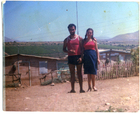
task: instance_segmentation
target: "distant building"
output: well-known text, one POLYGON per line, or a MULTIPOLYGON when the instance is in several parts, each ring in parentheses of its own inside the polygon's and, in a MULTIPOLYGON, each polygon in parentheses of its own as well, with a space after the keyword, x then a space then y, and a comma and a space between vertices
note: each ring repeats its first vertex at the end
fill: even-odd
POLYGON ((126 61, 131 59, 131 55, 130 52, 117 50, 111 50, 113 49, 107 50, 100 50, 99 48, 100 58, 102 60, 106 60, 108 57, 109 60, 118 61, 118 60, 122 61, 126 61))

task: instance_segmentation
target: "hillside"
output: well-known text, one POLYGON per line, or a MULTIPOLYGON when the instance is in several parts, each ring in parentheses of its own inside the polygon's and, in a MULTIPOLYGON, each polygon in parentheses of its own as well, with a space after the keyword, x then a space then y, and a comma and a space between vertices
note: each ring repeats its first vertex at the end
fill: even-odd
MULTIPOLYGON (((121 34, 116 36, 112 38, 106 37, 95 37, 98 41, 102 41, 117 42, 127 42, 131 41, 134 42, 138 42, 139 38, 139 31, 137 31, 133 33, 121 34)), ((25 41, 20 42, 17 40, 6 37, 5 36, 4 42, 15 42, 13 41, 18 42, 22 45, 27 44, 27 42, 25 41)), ((61 44, 64 42, 62 41, 55 41, 57 42, 53 41, 47 41, 45 42, 38 42, 40 43, 36 42, 30 42, 30 44, 35 44, 33 43, 37 44, 41 43, 42 45, 42 43, 47 44, 52 44, 56 43, 56 44, 60 43, 61 44)))
POLYGON ((138 32, 124 34, 120 35, 118 35, 108 40, 108 41, 113 42, 131 42, 129 41, 138 42, 139 40, 139 31, 136 31, 138 32))
POLYGON ((14 42, 14 40, 10 38, 7 37, 6 36, 4 40, 3 38, 4 42, 14 42))

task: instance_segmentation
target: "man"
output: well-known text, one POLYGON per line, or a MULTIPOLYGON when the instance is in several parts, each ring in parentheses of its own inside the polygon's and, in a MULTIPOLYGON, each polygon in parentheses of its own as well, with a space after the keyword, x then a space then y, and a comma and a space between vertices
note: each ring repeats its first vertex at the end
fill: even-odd
POLYGON ((83 80, 82 79, 82 59, 83 55, 82 51, 83 53, 82 44, 82 38, 79 36, 75 34, 76 28, 77 27, 73 24, 69 24, 68 27, 68 28, 70 35, 66 38, 65 39, 63 45, 63 51, 67 53, 68 53, 68 61, 71 77, 71 89, 70 93, 75 93, 75 87, 74 89, 75 79, 75 65, 77 68, 77 74, 79 81, 80 89, 80 93, 86 92, 83 89, 82 84, 83 80))

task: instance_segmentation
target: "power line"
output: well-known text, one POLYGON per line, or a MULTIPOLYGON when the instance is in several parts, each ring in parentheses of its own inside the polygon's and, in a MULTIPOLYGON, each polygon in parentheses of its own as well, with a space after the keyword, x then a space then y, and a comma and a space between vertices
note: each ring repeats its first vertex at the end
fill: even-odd
POLYGON ((79 36, 79 32, 78 23, 78 13, 77 4, 77 0, 76 2, 76 13, 77 25, 77 33, 79 36))
MULTIPOLYGON (((17 38, 31 37, 31 38, 35 36, 35 37, 38 36, 39 37, 39 36, 44 34, 44 35, 47 35, 49 37, 49 36, 53 36, 48 33, 51 33, 51 32, 47 32, 47 33, 41 33, 41 34, 34 34, 34 35, 25 36, 31 32, 26 33, 24 36, 20 36, 16 38, 17 39, 17 38)), ((59 34, 55 34, 54 38, 56 36, 57 37, 59 35, 65 34, 69 32, 66 32, 66 29, 65 30, 60 30, 60 31, 53 31, 55 33, 59 32, 59 34), (60 31, 64 31, 62 33, 60 31)), ((106 27, 106 25, 105 26, 102 26, 100 27, 99 23, 96 23, 93 25, 98 24, 96 27, 94 27, 96 29, 96 28, 103 28, 103 27, 106 27), (98 25, 99 25, 99 26, 98 25)), ((82 29, 86 29, 83 26, 80 26, 80 31, 83 31, 82 29)), ((117 23, 123 23, 123 22, 118 22, 114 24, 117 24, 117 23)), ((134 21, 138 20, 138 19, 133 20, 134 21)), ((102 23, 106 23, 106 22, 102 22, 102 23)), ((111 22, 109 25, 112 24, 111 22)), ((126 21, 129 21, 129 20, 126 20, 126 21)), ((86 26, 88 26, 87 24, 86 26)), ((40 28, 42 28, 41 26, 40 28)), ((137 24, 137 23, 134 23, 137 24)), ((132 22, 132 21, 131 22, 132 22)), ((44 25, 43 26, 44 26, 44 25)), ((91 25, 90 26, 91 26, 91 25)), ((43 28, 44 28, 44 27, 43 28)), ((38 29, 38 28, 37 29, 38 29)), ((78 30, 79 31, 79 30, 78 30)), ((79 32, 78 32, 79 33, 79 32)), ((52 34, 53 34, 53 33, 52 34)))
MULTIPOLYGON (((57 34, 53 35, 47 34, 47 37, 45 34, 40 36, 38 36, 39 34, 38 35, 28 36, 29 37, 28 39, 33 39, 31 40, 40 39, 46 37, 46 39, 50 37, 50 38, 55 37, 63 37, 61 36, 65 34, 57 34), (34 36, 36 37, 33 37, 34 36)), ((112 30, 114 31, 109 31, 105 32, 105 33, 107 37, 107 33, 108 35, 114 33, 119 31, 117 30, 112 30)), ((125 29, 122 31, 127 31, 125 30, 129 31, 130 30, 134 30, 132 29, 136 26, 132 26, 130 27, 125 29)), ((27 36, 25 37, 26 38, 27 38, 27 36)), ((107 30, 109 30, 108 28, 107 30)), ((96 33, 97 33, 97 32, 96 31, 96 33)), ((117 34, 118 33, 116 33, 116 34, 117 34)), ((64 37, 65 39, 65 36, 64 37)), ((24 38, 24 37, 23 37, 23 38, 24 38)))
MULTIPOLYGON (((38 36, 39 37, 40 35, 42 36, 42 35, 47 35, 49 37, 49 36, 54 36, 54 37, 60 35, 68 33, 66 31, 63 31, 62 33, 60 31, 58 31, 59 33, 58 34, 55 34, 55 36, 54 35, 51 35, 49 34, 50 32, 47 32, 47 33, 42 33, 42 34, 34 34, 34 35, 29 35, 29 36, 22 36, 17 38, 24 38, 24 37, 34 37, 34 36, 37 37, 38 36)), ((103 28, 107 26, 102 26, 100 27, 100 26, 95 27, 95 30, 96 28, 103 28)), ((80 29, 80 31, 86 31, 86 30, 81 30, 85 28, 80 29)), ((128 29, 127 27, 125 30, 128 29)), ((133 27, 132 25, 131 27, 133 27)), ((116 31, 118 31, 116 30, 116 31)), ((129 27, 129 26, 128 26, 129 27)), ((130 28, 129 28, 130 29, 130 28)), ((53 34, 53 33, 52 33, 53 34)))

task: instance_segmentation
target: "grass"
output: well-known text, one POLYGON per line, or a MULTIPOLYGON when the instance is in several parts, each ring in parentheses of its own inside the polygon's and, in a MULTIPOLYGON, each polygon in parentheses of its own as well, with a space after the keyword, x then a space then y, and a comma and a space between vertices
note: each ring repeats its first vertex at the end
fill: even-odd
POLYGON ((20 54, 34 55, 41 56, 48 56, 57 57, 61 57, 65 56, 65 54, 62 49, 62 45, 42 45, 40 46, 18 46, 20 47, 16 46, 6 46, 4 47, 4 51, 10 55, 19 53, 20 54))
POLYGON ((98 48, 105 49, 125 49, 125 47, 115 46, 108 45, 100 44, 99 43, 98 48))
POLYGON ((125 111, 121 108, 116 108, 116 109, 111 106, 110 106, 108 110, 100 110, 98 109, 94 112, 123 112, 125 111))
MULTIPOLYGON (((58 57, 63 57, 67 54, 63 52, 63 44, 58 44, 60 45, 56 44, 49 45, 45 44, 37 45, 38 44, 30 45, 23 45, 23 46, 21 45, 19 46, 15 44, 16 45, 5 45, 3 48, 4 52, 8 53, 10 55, 15 54, 19 54, 17 53, 22 54, 32 55, 43 56, 58 57)), ((124 47, 115 46, 100 44, 99 43, 98 48, 107 49, 124 49, 124 47)))

